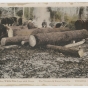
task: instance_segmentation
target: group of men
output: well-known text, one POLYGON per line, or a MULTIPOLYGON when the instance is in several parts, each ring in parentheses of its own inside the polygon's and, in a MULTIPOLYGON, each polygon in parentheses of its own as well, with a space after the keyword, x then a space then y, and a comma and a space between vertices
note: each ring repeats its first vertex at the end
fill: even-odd
MULTIPOLYGON (((64 22, 58 22, 56 23, 52 21, 51 22, 49 25, 51 28, 56 27, 54 28, 58 28, 62 26, 65 26, 66 23, 64 22)), ((28 29, 36 28, 36 27, 35 23, 31 20, 29 20, 27 25, 28 29)), ((48 27, 46 20, 43 20, 42 24, 41 22, 41 27, 46 28, 48 27)))
MULTIPOLYGON (((37 27, 33 21, 34 20, 29 19, 31 20, 29 20, 27 25, 28 29, 36 28, 37 27)), ((47 22, 44 20, 41 25, 44 29, 45 28, 47 27, 47 22)))

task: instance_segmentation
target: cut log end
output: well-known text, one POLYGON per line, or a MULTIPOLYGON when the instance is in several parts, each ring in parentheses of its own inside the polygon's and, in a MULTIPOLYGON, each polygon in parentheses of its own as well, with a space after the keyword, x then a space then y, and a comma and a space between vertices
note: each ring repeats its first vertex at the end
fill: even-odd
POLYGON ((9 37, 13 37, 13 32, 12 28, 6 25, 3 25, 7 28, 8 36, 9 37))
POLYGON ((8 32, 8 37, 13 37, 13 30, 11 28, 8 32))
POLYGON ((79 57, 83 57, 84 56, 84 52, 83 49, 79 49, 78 53, 79 55, 79 57))
POLYGON ((25 43, 25 41, 23 41, 22 40, 21 45, 24 45, 25 43))
POLYGON ((32 35, 30 35, 29 40, 29 45, 32 47, 36 46, 36 38, 32 35))
POLYGON ((1 45, 5 45, 6 43, 6 38, 2 38, 1 41, 1 45))

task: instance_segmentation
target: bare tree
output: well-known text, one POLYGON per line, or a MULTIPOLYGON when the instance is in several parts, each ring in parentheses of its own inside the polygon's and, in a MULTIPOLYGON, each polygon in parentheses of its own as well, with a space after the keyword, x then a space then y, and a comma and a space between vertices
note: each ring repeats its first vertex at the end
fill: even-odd
POLYGON ((16 16, 16 10, 19 8, 17 7, 11 7, 13 11, 14 9, 14 16, 16 16))
POLYGON ((2 12, 0 9, 0 17, 2 13, 2 12))
POLYGON ((88 18, 88 7, 87 5, 86 9, 87 15, 86 13, 87 16, 87 20, 88 18))
POLYGON ((80 7, 79 10, 79 19, 83 19, 82 18, 84 15, 84 7, 80 7))

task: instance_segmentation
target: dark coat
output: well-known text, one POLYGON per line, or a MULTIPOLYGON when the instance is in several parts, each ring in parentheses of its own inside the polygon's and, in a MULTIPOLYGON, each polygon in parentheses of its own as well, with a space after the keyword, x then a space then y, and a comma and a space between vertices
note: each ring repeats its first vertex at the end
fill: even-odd
POLYGON ((8 35, 6 27, 2 24, 0 24, 0 41, 1 39, 1 38, 6 37, 8 37, 8 35))
POLYGON ((45 28, 47 27, 47 22, 42 22, 42 27, 46 27, 45 28))

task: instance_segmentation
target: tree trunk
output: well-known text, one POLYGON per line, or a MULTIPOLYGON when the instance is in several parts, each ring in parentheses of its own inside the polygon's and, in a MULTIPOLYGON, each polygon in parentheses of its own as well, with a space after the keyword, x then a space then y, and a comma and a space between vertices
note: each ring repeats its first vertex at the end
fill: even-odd
MULTIPOLYGON (((31 18, 30 15, 30 7, 28 7, 28 14, 29 18, 31 18)), ((29 19, 28 18, 28 20, 29 20, 29 19)))
POLYGON ((16 16, 15 12, 16 14, 15 8, 14 6, 14 17, 16 16))
POLYGON ((13 36, 27 36, 31 35, 31 34, 35 29, 30 30, 26 29, 13 29, 13 36))
POLYGON ((23 19, 24 17, 24 6, 23 8, 23 19))
POLYGON ((81 44, 85 43, 85 39, 83 39, 83 40, 76 43, 68 44, 64 46, 64 47, 68 48, 81 45, 81 44))
POLYGON ((49 44, 60 45, 64 45, 68 43, 73 40, 77 40, 84 39, 88 37, 88 31, 84 29, 82 30, 77 30, 71 31, 59 32, 45 33, 41 33, 34 35, 30 35, 29 38, 29 42, 30 46, 35 47, 33 46, 37 46, 40 45, 38 46, 43 45, 49 44))
POLYGON ((43 33, 55 32, 59 32, 62 31, 60 32, 66 31, 70 31, 70 29, 68 28, 53 28, 55 29, 49 28, 36 28, 34 29, 28 29, 30 30, 26 29, 22 30, 23 29, 13 29, 13 32, 14 36, 24 36, 33 34, 34 36, 34 34, 43 33))
POLYGON ((14 45, 21 44, 21 41, 26 40, 30 37, 28 36, 15 36, 17 37, 12 37, 2 38, 1 41, 1 45, 14 45))
POLYGON ((84 54, 83 49, 78 49, 70 48, 66 48, 62 46, 49 45, 47 45, 47 48, 55 50, 66 55, 68 55, 76 57, 80 57, 84 56, 84 54))
POLYGON ((79 12, 79 19, 83 20, 84 16, 84 7, 80 7, 79 12))
POLYGON ((57 32, 70 31, 70 29, 68 28, 39 28, 35 30, 31 33, 33 34, 44 33, 57 32))

